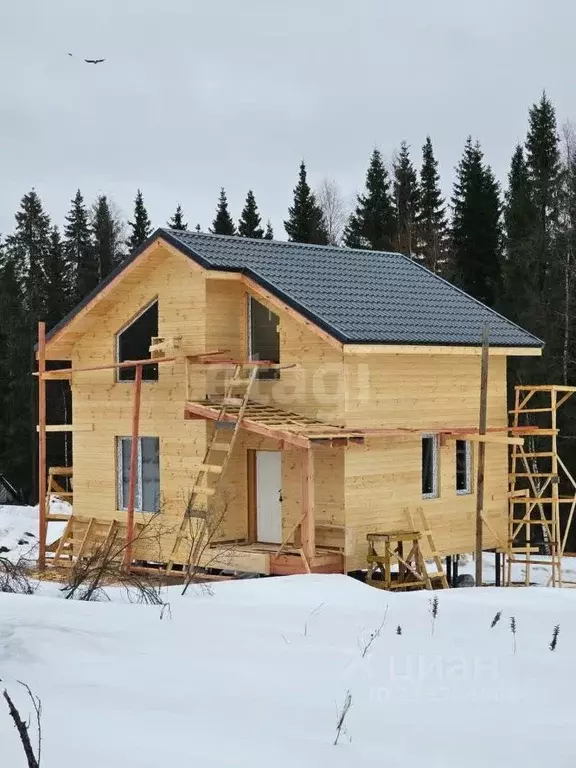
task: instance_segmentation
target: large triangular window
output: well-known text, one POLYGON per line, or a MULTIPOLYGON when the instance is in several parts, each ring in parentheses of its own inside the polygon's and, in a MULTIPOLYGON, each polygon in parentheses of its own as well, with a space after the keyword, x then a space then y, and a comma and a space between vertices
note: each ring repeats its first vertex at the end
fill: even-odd
MULTIPOLYGON (((132 321, 116 334, 116 352, 117 362, 121 362, 151 359, 150 347, 152 338, 158 336, 158 301, 156 300, 142 310, 132 321)), ((144 365, 142 369, 142 380, 158 381, 158 365, 144 365)), ((135 367, 118 368, 117 381, 133 381, 135 377, 135 367)))

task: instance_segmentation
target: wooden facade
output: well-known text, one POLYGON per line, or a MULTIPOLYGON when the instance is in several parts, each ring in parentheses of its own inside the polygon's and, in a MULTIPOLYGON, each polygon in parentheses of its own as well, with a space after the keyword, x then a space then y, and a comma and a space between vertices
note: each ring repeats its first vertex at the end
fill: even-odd
MULTIPOLYGON (((152 302, 158 300, 159 337, 180 339, 181 349, 189 356, 220 349, 235 358, 247 359, 247 299, 253 296, 278 317, 281 371, 279 379, 257 381, 252 392, 252 400, 342 428, 368 430, 364 440, 313 446, 313 472, 307 501, 301 484, 308 452, 283 441, 242 430, 218 490, 219 503, 226 507, 219 538, 257 543, 255 461, 257 451, 280 451, 282 538, 298 546, 305 504, 313 504, 316 545, 340 554, 340 560, 317 560, 317 570, 352 570, 365 566, 368 533, 407 528, 411 513, 422 506, 433 530, 438 551, 443 555, 471 551, 474 547, 475 493, 456 493, 455 436, 477 432, 480 376, 480 349, 343 345, 241 274, 207 271, 159 238, 45 344, 47 359, 70 360, 73 369, 113 365, 116 353, 116 334, 152 302), (439 477, 437 498, 422 497, 422 434, 436 434, 439 447, 439 477)), ((158 381, 142 381, 139 435, 159 438, 161 511, 161 532, 154 542, 134 556, 166 562, 213 425, 202 418, 184 418, 185 400, 203 401, 207 395, 222 393, 222 379, 217 367, 187 366, 182 357, 159 366, 158 381)), ((118 381, 115 369, 72 373, 73 414, 74 514, 106 520, 124 520, 126 513, 118 509, 118 438, 130 436, 132 428, 133 383, 118 381)), ((485 516, 487 520, 484 547, 495 547, 507 537, 508 495, 507 445, 489 442, 486 453, 485 516)), ((506 431, 506 355, 536 353, 540 350, 494 349, 489 359, 488 429, 506 431)), ((239 569, 270 572, 270 559, 255 551, 235 560, 239 569)), ((281 559, 273 572, 283 572, 281 559)))

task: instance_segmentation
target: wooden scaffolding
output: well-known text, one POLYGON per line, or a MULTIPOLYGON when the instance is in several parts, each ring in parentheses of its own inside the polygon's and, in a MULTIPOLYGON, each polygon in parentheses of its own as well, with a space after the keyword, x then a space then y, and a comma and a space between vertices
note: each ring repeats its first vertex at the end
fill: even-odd
POLYGON ((576 392, 576 387, 549 385, 535 386, 516 386, 511 432, 523 435, 524 445, 512 445, 509 481, 509 528, 505 584, 513 584, 513 564, 525 565, 525 585, 531 584, 531 566, 547 564, 551 567, 550 586, 562 587, 562 560, 576 507, 576 482, 558 454, 557 410, 576 392), (570 489, 571 494, 561 495, 561 487, 570 489))

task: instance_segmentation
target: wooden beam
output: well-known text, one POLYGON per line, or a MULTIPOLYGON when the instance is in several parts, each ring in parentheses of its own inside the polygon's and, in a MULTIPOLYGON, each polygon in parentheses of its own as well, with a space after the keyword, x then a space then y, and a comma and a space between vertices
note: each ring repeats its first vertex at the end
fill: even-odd
POLYGON ((39 514, 39 535, 38 570, 44 570, 46 562, 46 538, 47 534, 46 505, 46 384, 43 378, 46 367, 46 335, 45 322, 41 321, 38 324, 38 417, 39 424, 38 437, 38 492, 39 514))
MULTIPOLYGON (((45 432, 49 433, 72 432, 83 432, 94 431, 94 423, 90 424, 57 424, 45 425, 45 432)), ((37 424, 37 431, 40 432, 40 426, 37 424)))
POLYGON ((138 457, 139 425, 141 393, 142 375, 142 366, 137 364, 135 373, 132 418, 132 434, 131 443, 130 466, 129 485, 127 511, 127 525, 125 559, 125 568, 129 571, 132 561, 132 544, 134 537, 134 520, 137 464, 138 457))
POLYGON ((302 511, 303 517, 301 527, 301 534, 302 550, 308 563, 313 562, 316 548, 315 541, 315 524, 314 491, 315 480, 314 457, 313 450, 310 447, 303 452, 302 459, 302 511))
MULTIPOLYGON (((482 356, 482 346, 464 346, 401 344, 396 345, 386 344, 343 344, 343 352, 354 355, 372 354, 405 355, 421 355, 482 356)), ((494 357, 499 356, 542 356, 542 349, 535 347, 496 347, 492 346, 489 350, 489 355, 494 357)))
MULTIPOLYGON (((481 587, 483 583, 482 559, 483 551, 483 527, 484 505, 485 457, 486 441, 480 441, 478 449, 477 485, 476 494, 476 524, 475 547, 475 579, 477 587, 481 587)), ((485 323, 483 331, 481 367, 479 422, 479 436, 484 437, 486 433, 487 421, 488 370, 489 362, 489 327, 485 323)))
POLYGON ((509 437, 502 435, 496 435, 488 433, 483 435, 475 434, 447 435, 447 439, 452 440, 456 440, 456 439, 482 443, 487 443, 524 446, 524 438, 514 437, 509 437))
MULTIPOLYGON (((308 448, 310 441, 306 437, 278 429, 270 428, 261 423, 244 418, 241 422, 241 427, 247 431, 276 440, 282 441, 301 448, 308 448)), ((189 419, 200 418, 214 421, 218 419, 219 411, 214 408, 195 402, 188 402, 185 405, 184 419, 189 419)), ((226 413, 221 416, 222 421, 233 422, 237 421, 236 416, 226 413)))

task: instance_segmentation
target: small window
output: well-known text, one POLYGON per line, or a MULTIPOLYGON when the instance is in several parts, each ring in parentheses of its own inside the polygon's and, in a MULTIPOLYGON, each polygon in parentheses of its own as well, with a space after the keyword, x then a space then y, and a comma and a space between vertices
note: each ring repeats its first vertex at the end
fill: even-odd
MULTIPOLYGON (((136 470, 135 510, 146 512, 158 512, 160 508, 159 442, 159 438, 155 437, 140 437, 138 441, 138 450, 136 470)), ((130 468, 132 437, 119 437, 118 442, 118 503, 119 509, 126 510, 128 505, 130 468)))
POLYGON ((438 496, 438 439, 436 435, 426 435, 422 437, 422 494, 423 498, 434 498, 438 496))
MULTIPOLYGON (((279 317, 253 298, 249 296, 248 301, 249 336, 248 340, 249 352, 249 360, 264 360, 276 363, 280 363, 280 346, 278 324, 279 326, 279 317)), ((261 369, 258 374, 258 379, 279 379, 280 369, 261 369)))
MULTIPOLYGON (((154 301, 123 329, 116 335, 116 352, 117 362, 124 362, 130 360, 143 360, 151 358, 150 348, 151 338, 158 336, 158 302, 154 301)), ((158 381, 158 365, 144 365, 142 369, 142 380, 158 381)), ((117 381, 133 381, 135 377, 135 368, 118 368, 117 381)))
POLYGON ((472 454, 470 441, 458 440, 456 442, 456 490, 457 494, 463 495, 472 493, 472 454))

